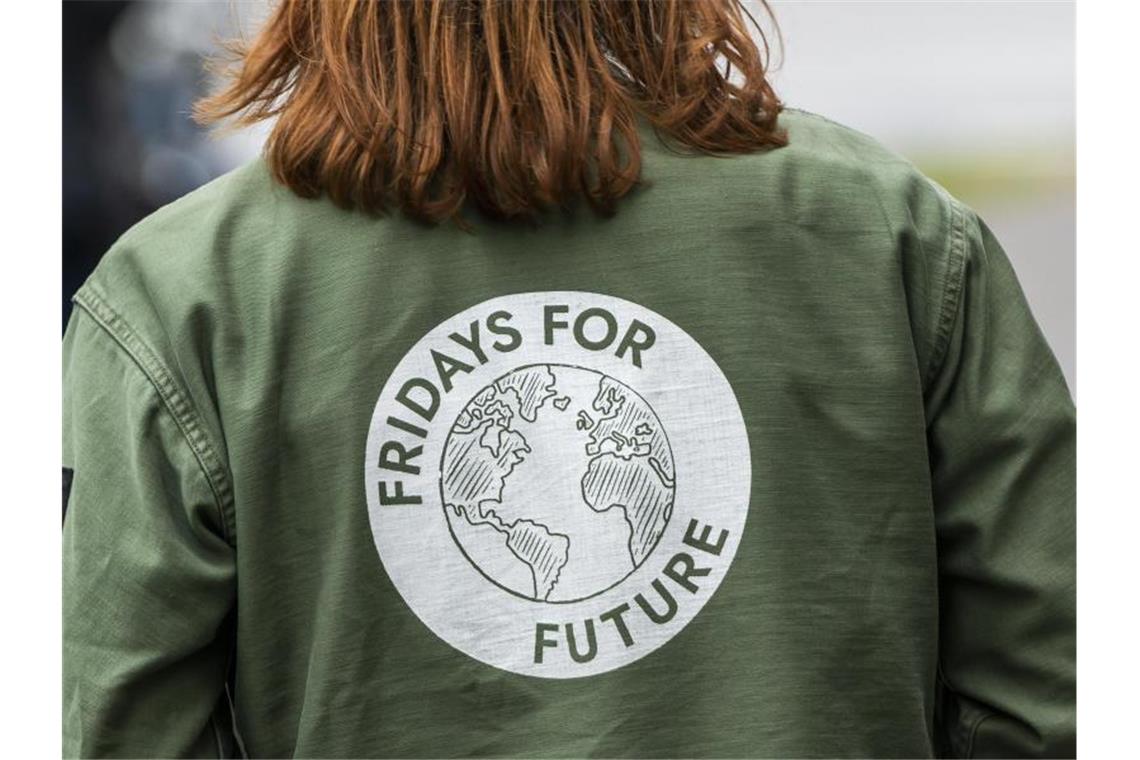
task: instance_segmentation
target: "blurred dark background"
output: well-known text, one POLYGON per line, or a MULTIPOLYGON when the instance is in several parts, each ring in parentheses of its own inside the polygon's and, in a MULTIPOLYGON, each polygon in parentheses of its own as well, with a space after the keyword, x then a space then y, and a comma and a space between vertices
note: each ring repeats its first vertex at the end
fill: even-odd
POLYGON ((87 0, 63 2, 63 324, 70 314, 70 298, 114 241, 135 222, 256 153, 256 134, 221 140, 212 138, 190 119, 190 104, 209 87, 201 56, 214 51, 218 38, 237 32, 239 4, 183 2, 134 2, 87 0))
MULTIPOLYGON (((1074 4, 1045 0, 884 2, 880 0, 772 0, 771 5, 786 44, 772 77, 778 93, 790 105, 815 111, 872 135, 911 160, 985 217, 1009 253, 1038 319, 1059 358, 1071 387, 1075 387, 1075 143, 1074 4)), ((145 2, 70 1, 63 3, 63 317, 70 314, 70 298, 115 239, 148 213, 257 155, 269 125, 220 138, 206 133, 189 119, 192 102, 212 86, 202 59, 217 52, 219 40, 252 33, 270 8, 273 0, 149 0, 145 2)), ((757 0, 744 0, 758 18, 764 17, 757 0)))

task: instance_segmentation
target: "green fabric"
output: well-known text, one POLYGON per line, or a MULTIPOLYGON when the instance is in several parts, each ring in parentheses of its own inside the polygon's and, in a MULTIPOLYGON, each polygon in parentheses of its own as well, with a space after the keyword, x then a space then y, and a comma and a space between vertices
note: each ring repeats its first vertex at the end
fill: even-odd
MULTIPOLYGON (((644 136, 646 180, 608 221, 586 211, 552 214, 536 227, 477 220, 476 234, 340 210, 325 200, 303 201, 273 183, 260 160, 227 175, 150 216, 118 241, 79 293, 64 343, 64 466, 74 471, 64 529, 64 755, 214 756, 246 751, 252 756, 1071 756, 1075 754, 1074 411, 1069 392, 997 240, 973 212, 868 138, 811 115, 791 110, 783 116, 792 144, 774 152, 733 158, 682 156, 644 136), (680 328, 714 360, 736 397, 752 454, 747 519, 727 570, 696 616, 657 649, 603 673, 577 678, 541 678, 483 664, 435 634, 394 585, 374 541, 363 474, 374 405, 398 364, 437 324, 500 295, 556 291, 602 294, 643 306, 680 328)), ((677 511, 697 503, 677 472, 677 511)), ((598 629, 599 646, 621 646, 608 627, 598 629)), ((566 656, 563 638, 546 656, 566 656)), ((444 520, 437 502, 424 519, 444 520)))

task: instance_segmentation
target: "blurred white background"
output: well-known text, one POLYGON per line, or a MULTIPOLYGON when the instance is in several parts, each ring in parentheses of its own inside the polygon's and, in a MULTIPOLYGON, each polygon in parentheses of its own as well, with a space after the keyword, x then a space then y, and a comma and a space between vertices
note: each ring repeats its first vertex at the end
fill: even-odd
MULTIPOLYGON (((1014 0, 957 0, 896 2, 837 0, 773 0, 770 5, 783 33, 783 60, 776 49, 773 62, 779 66, 773 77, 778 93, 788 105, 815 111, 875 137, 907 157, 984 217, 1012 260, 1035 313, 1062 366, 1071 388, 1075 390, 1075 12, 1073 3, 1014 0)), ((749 0, 749 8, 761 20, 758 2, 749 0)))
MULTIPOLYGON (((1013 0, 870 1, 866 0, 773 0, 771 7, 783 33, 783 49, 776 48, 774 84, 787 104, 822 114, 874 136, 907 157, 982 215, 1003 243, 1018 272, 1039 321, 1071 384, 1075 386, 1074 204, 1074 3, 1013 0)), ((64 313, 71 294, 116 236, 148 212, 257 154, 264 128, 215 140, 189 122, 190 103, 210 84, 201 67, 201 57, 215 50, 218 39, 253 31, 270 6, 267 0, 113 2, 101 1, 64 3, 64 313)), ((766 28, 758 0, 744 0, 766 28)))

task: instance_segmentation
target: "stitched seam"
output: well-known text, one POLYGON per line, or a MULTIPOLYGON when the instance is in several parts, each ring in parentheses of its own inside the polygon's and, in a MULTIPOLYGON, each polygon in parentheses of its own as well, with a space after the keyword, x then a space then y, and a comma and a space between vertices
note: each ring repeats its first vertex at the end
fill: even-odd
POLYGON ((213 732, 217 757, 220 759, 225 756, 223 742, 220 730, 218 726, 218 720, 216 714, 211 713, 210 721, 213 732))
POLYGON ((974 757, 974 745, 980 726, 987 720, 995 716, 993 713, 983 713, 974 721, 969 734, 969 738, 964 756, 967 760, 974 757))
MULTIPOLYGON (((965 728, 966 743, 962 755, 965 759, 973 758, 973 747, 977 733, 982 723, 989 718, 995 717, 996 713, 987 709, 975 700, 970 700, 978 714, 965 728)), ((936 680, 940 682, 952 698, 960 704, 964 698, 961 691, 952 685, 940 661, 936 669, 936 680)))
MULTIPOLYGON (((943 294, 943 300, 939 316, 939 324, 930 347, 931 355, 925 370, 920 369, 920 383, 924 394, 928 391, 931 380, 935 374, 934 368, 940 365, 948 346, 952 330, 945 329, 946 334, 944 338, 942 322, 947 319, 947 312, 951 302, 956 303, 960 277, 956 283, 948 282, 943 294), (954 293, 950 293, 952 285, 954 293)), ((943 188, 932 182, 941 197, 949 199, 951 208, 951 229, 949 258, 953 259, 957 242, 955 225, 958 209, 951 197, 943 188)), ((822 122, 870 139, 868 136, 819 114, 788 106, 785 110, 822 122)), ((881 189, 877 184, 871 183, 870 187, 889 238, 891 229, 890 218, 883 200, 881 189)), ((895 157, 892 163, 918 171, 912 163, 901 157, 895 157)), ((858 154, 845 145, 835 145, 848 155, 857 158, 858 154)), ((913 225, 913 220, 909 208, 906 213, 913 225)), ((954 324, 951 318, 950 328, 954 324)))
POLYGON ((214 497, 225 540, 234 546, 235 524, 231 521, 232 490, 221 461, 198 421, 191 401, 181 392, 169 372, 154 352, 113 308, 88 288, 82 288, 73 298, 74 302, 85 310, 132 359, 152 383, 191 448, 214 497))
MULTIPOLYGON (((872 184, 871 189, 888 238, 888 243, 893 245, 894 239, 890 218, 881 192, 881 188, 876 185, 872 184)), ((909 323, 912 319, 908 299, 904 295, 904 302, 902 307, 904 311, 904 317, 909 323)), ((900 256, 899 273, 900 280, 905 280, 904 270, 900 256)), ((913 224, 909 208, 906 212, 912 224, 913 224)), ((915 364, 918 365, 917 351, 916 347, 916 355, 915 364)), ((920 374, 920 384, 923 378, 920 374)), ((921 248, 921 241, 917 242, 921 248)), ((925 384, 922 389, 925 393, 925 384)), ((905 289, 905 283, 901 286, 905 289)), ((925 263, 925 255, 923 259, 925 263)))
MULTIPOLYGON (((927 392, 933 380, 941 370, 946 357, 959 309, 959 298, 964 280, 965 260, 964 250, 965 242, 965 212, 960 203, 937 183, 932 183, 947 201, 951 211, 951 232, 948 256, 950 260, 949 265, 948 280, 944 289, 937 330, 935 335, 928 367, 922 376, 923 391, 927 392)), ((787 106, 786 110, 828 124, 860 134, 859 132, 819 114, 787 106)), ((903 159, 898 159, 901 164, 913 165, 903 159)), ((880 208, 884 213, 881 198, 877 198, 880 208)))
POLYGON ((224 693, 227 701, 231 722, 231 730, 238 752, 240 758, 249 758, 250 756, 245 746, 244 740, 238 727, 236 707, 235 701, 228 682, 224 686, 224 693))
POLYGON ((960 300, 965 273, 965 257, 964 253, 965 241, 965 213, 959 202, 952 197, 948 197, 951 213, 951 230, 949 250, 949 263, 948 280, 943 292, 942 303, 929 366, 924 376, 924 387, 929 388, 943 366, 947 355, 954 326, 959 316, 960 300))

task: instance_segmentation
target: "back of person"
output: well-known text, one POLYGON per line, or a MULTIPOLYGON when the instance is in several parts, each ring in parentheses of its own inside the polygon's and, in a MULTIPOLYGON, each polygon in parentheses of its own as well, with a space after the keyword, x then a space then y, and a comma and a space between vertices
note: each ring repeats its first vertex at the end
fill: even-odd
POLYGON ((607 218, 583 207, 545 211, 531 225, 466 210, 471 230, 354 210, 290 192, 259 159, 164 208, 123 236, 80 292, 65 340, 65 463, 74 472, 65 524, 65 751, 69 754, 312 756, 884 756, 1073 754, 1073 411, 1068 391, 1000 247, 978 216, 871 139, 812 114, 786 109, 778 118, 788 145, 730 157, 676 152, 639 117, 642 180, 607 218))

